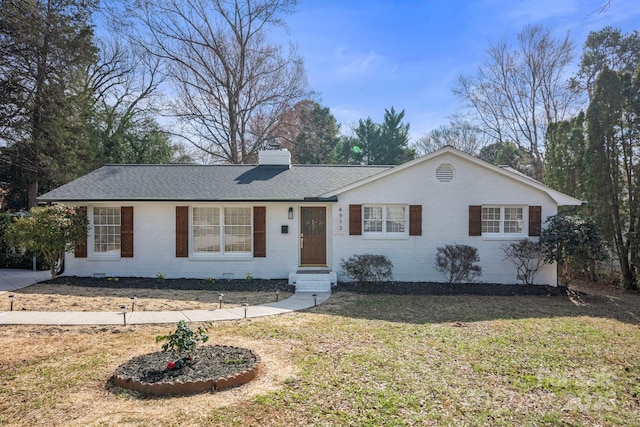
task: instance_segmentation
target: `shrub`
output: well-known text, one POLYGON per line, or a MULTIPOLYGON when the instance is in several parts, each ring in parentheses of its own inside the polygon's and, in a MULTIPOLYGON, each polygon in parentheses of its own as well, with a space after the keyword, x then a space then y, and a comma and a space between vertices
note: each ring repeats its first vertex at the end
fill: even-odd
MULTIPOLYGON (((605 259, 604 245, 597 226, 593 220, 576 215, 567 215, 560 214, 549 217, 546 221, 548 225, 542 231, 540 239, 546 262, 557 262, 561 268, 561 273, 565 282, 569 279, 571 269, 583 270, 588 273, 595 261, 605 259)), ((595 280, 593 272, 590 277, 595 280)))
POLYGON ((522 281, 526 285, 533 284, 535 276, 540 269, 545 263, 542 245, 538 242, 527 239, 522 240, 508 244, 503 245, 502 249, 505 254, 505 259, 511 262, 516 267, 518 279, 522 281))
POLYGON ((456 244, 437 248, 436 261, 436 269, 443 274, 448 283, 472 282, 477 277, 482 275, 482 268, 474 263, 481 261, 476 248, 471 246, 456 244))
POLYGON ((372 282, 377 283, 390 280, 392 279, 392 272, 393 264, 385 255, 364 254, 351 256, 348 260, 342 259, 341 264, 342 269, 348 277, 355 280, 360 283, 372 282))
POLYGON ((204 343, 208 341, 208 337, 206 328, 198 327, 197 331, 193 331, 184 320, 178 322, 176 331, 168 335, 158 336, 156 338, 156 342, 167 341, 163 344, 162 349, 164 352, 171 351, 175 353, 178 357, 192 357, 193 354, 199 342, 204 343))

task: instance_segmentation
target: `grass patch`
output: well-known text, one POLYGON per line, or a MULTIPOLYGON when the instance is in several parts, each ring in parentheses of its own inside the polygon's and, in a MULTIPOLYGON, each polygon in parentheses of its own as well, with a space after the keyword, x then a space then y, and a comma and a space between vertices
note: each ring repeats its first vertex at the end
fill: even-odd
POLYGON ((132 425, 318 425, 399 426, 408 425, 637 425, 640 421, 640 326, 640 299, 632 294, 618 299, 594 298, 579 306, 561 297, 389 296, 338 293, 325 304, 305 312, 245 321, 217 323, 210 343, 244 346, 258 353, 266 364, 267 374, 240 388, 188 397, 146 398, 134 393, 108 387, 107 380, 116 367, 136 355, 158 350, 153 337, 166 332, 168 326, 98 327, 41 327, 9 326, 0 328, 0 394, 12 397, 0 401, 0 425, 64 424, 69 425, 106 425, 120 423, 132 425))

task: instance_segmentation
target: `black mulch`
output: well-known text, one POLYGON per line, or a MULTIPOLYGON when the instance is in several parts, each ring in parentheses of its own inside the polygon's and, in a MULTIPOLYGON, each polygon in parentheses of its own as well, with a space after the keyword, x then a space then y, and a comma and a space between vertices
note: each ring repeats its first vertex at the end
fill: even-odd
POLYGON ((567 288, 562 286, 555 287, 539 285, 525 285, 517 284, 511 285, 480 283, 470 283, 454 284, 431 282, 384 282, 382 283, 369 283, 365 284, 351 283, 340 283, 334 291, 351 292, 365 294, 419 295, 472 295, 505 296, 526 295, 549 296, 567 296, 567 288))
POLYGON ((254 366, 257 360, 255 355, 248 349, 224 346, 199 346, 194 352, 193 359, 184 361, 171 352, 156 352, 135 357, 118 367, 115 372, 117 376, 134 381, 145 383, 173 383, 178 381, 185 382, 215 380, 242 372, 254 366), (175 365, 169 368, 169 362, 175 365))
POLYGON ((94 287, 103 287, 117 289, 159 289, 182 290, 227 291, 243 291, 247 292, 258 291, 265 292, 277 290, 295 292, 295 286, 288 285, 287 280, 252 280, 250 283, 245 280, 224 280, 186 279, 188 278, 159 280, 155 278, 131 277, 103 278, 68 276, 61 276, 41 283, 75 286, 94 287))
MULTIPOLYGON (((510 285, 478 283, 453 284, 430 282, 392 282, 360 284, 353 282, 351 283, 340 283, 333 288, 333 292, 350 292, 363 294, 422 295, 491 295, 502 296, 525 295, 552 296, 567 296, 567 288, 562 286, 557 287, 525 285, 518 284, 510 285)), ((243 280, 233 280, 175 279, 158 280, 154 278, 126 277, 112 278, 103 278, 64 276, 43 283, 59 284, 75 286, 98 287, 104 287, 120 289, 164 289, 187 290, 230 291, 273 291, 277 290, 295 292, 295 286, 289 285, 285 279, 271 280, 255 279, 250 282, 243 280)))

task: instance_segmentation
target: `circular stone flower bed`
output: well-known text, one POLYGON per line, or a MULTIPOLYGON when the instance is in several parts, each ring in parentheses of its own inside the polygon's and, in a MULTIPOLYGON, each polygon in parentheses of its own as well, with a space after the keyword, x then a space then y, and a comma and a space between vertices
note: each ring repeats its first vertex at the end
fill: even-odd
POLYGON ((169 353, 160 351, 135 357, 117 368, 112 378, 113 384, 126 389, 137 391, 147 394, 164 395, 193 394, 213 389, 218 390, 244 384, 255 378, 262 371, 262 365, 259 357, 250 350, 243 348, 224 346, 201 346, 195 349, 192 359, 182 359, 174 360, 169 353))

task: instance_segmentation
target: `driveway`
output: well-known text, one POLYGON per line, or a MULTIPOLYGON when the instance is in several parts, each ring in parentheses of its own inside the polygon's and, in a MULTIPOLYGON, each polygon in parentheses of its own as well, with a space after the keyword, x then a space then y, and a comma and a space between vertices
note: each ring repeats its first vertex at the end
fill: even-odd
POLYGON ((26 287, 41 281, 48 280, 50 277, 50 271, 37 271, 17 269, 0 269, 0 293, 14 291, 18 289, 26 287))

